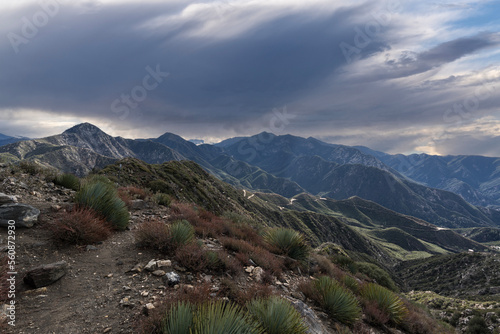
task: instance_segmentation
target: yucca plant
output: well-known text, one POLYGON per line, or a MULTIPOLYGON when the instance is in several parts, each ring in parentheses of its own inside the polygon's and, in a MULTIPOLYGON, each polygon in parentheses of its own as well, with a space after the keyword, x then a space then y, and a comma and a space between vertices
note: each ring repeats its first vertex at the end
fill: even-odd
POLYGON ((293 259, 297 260, 302 261, 306 260, 309 254, 309 248, 305 240, 304 236, 300 233, 294 230, 285 228, 275 228, 267 231, 264 235, 264 240, 271 245, 276 248, 283 254, 288 256, 293 259))
POLYGON ((195 235, 195 231, 192 225, 186 220, 179 220, 170 225, 169 230, 170 239, 175 248, 179 246, 187 244, 193 240, 195 235))
POLYGON ((397 324, 401 323, 409 312, 400 297, 391 291, 377 284, 369 283, 364 286, 361 291, 361 295, 366 301, 376 303, 379 309, 384 312, 388 316, 390 320, 397 324))
POLYGON ((72 174, 66 173, 67 174, 57 175, 54 179, 54 184, 59 185, 72 190, 78 191, 80 187, 80 179, 76 176, 72 174))
POLYGON ((266 334, 299 334, 306 333, 308 329, 298 311, 285 299, 276 296, 272 296, 266 299, 258 299, 250 301, 246 306, 250 313, 256 321, 260 322, 266 334))
POLYGON ((351 292, 342 286, 337 282, 328 276, 322 276, 314 282, 314 287, 318 293, 320 299, 319 302, 324 309, 326 310, 330 317, 342 323, 349 325, 353 323, 359 319, 361 315, 361 308, 358 301, 352 292, 351 292))
POLYGON ((125 204, 118 196, 116 190, 113 185, 99 181, 92 183, 84 183, 75 195, 75 201, 78 207, 87 207, 92 209, 102 216, 106 220, 111 223, 114 228, 120 230, 124 230, 128 224, 130 216, 125 204))
POLYGON ((214 301, 201 305, 195 313, 191 333, 196 334, 257 334, 264 333, 259 324, 252 319, 249 314, 245 312, 237 305, 221 301, 214 301))
POLYGON ((194 308, 191 304, 184 302, 179 302, 171 308, 167 314, 162 324, 162 334, 190 334, 190 329, 193 323, 193 314, 194 308))

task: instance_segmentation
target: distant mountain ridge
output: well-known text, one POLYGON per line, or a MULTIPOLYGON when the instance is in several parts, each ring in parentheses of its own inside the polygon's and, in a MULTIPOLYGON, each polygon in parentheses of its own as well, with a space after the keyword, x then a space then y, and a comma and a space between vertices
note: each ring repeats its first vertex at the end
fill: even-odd
POLYGON ((25 140, 29 140, 30 138, 19 136, 20 137, 16 137, 5 135, 0 133, 0 146, 1 146, 17 142, 25 140))
MULTIPOLYGON (((149 163, 161 163, 169 161, 192 160, 217 177, 231 184, 245 189, 279 194, 290 198, 304 192, 340 200, 356 196, 373 201, 391 210, 416 217, 444 227, 500 226, 500 211, 475 207, 454 193, 429 187, 412 181, 391 160, 390 155, 366 149, 325 143, 313 138, 303 138, 290 135, 278 136, 265 132, 255 136, 237 138, 214 145, 203 144, 197 145, 175 134, 167 133, 157 138, 136 140, 110 136, 92 124, 85 123, 74 126, 59 135, 19 142, 0 147, 0 159, 8 161, 30 160, 68 172, 84 175, 94 168, 101 168, 124 157, 133 157, 149 163)), ((494 198, 496 188, 493 183, 488 189, 494 198)), ((495 162, 489 175, 496 176, 495 162)))

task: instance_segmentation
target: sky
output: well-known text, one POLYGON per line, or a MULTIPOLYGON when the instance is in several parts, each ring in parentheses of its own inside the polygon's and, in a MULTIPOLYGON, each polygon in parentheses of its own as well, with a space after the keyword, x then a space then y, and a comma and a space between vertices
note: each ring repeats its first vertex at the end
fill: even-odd
POLYGON ((252 135, 263 131, 317 138, 331 143, 365 146, 388 153, 471 154, 500 157, 500 1, 350 0, 234 0, 204 1, 70 0, 8 1, 0 2, 0 133, 34 138, 57 134, 78 123, 90 122, 111 135, 129 138, 153 138, 169 131, 187 139, 198 138, 211 143, 230 137, 252 135))

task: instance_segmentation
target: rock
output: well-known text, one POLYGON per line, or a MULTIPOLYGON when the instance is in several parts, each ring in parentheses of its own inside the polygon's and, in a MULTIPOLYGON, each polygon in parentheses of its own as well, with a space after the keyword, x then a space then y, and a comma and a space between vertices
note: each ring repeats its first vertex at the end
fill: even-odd
POLYGON ((120 299, 120 305, 122 305, 124 307, 132 307, 133 305, 130 300, 130 296, 126 296, 128 297, 124 297, 121 301, 120 299))
POLYGON ((144 270, 149 271, 151 272, 155 270, 157 266, 157 261, 154 259, 153 259, 148 262, 148 263, 144 268, 144 270))
POLYGON ((314 311, 307 305, 301 301, 292 299, 290 301, 295 308, 303 317, 306 324, 308 328, 307 333, 310 334, 317 334, 330 333, 325 327, 314 311))
POLYGON ((245 268, 245 272, 249 273, 249 274, 253 272, 254 268, 254 266, 250 266, 245 268))
POLYGON ((179 284, 180 280, 180 275, 175 272, 168 272, 170 273, 166 273, 163 277, 164 281, 170 286, 173 286, 179 284))
POLYGON ((172 266, 172 262, 169 260, 160 260, 156 262, 156 266, 159 268, 166 267, 170 267, 172 266))
POLYGON ((136 210, 146 209, 147 207, 147 202, 143 201, 145 200, 137 199, 133 199, 135 200, 130 201, 131 209, 136 210))
POLYGON ((92 245, 87 245, 86 247, 86 251, 97 250, 98 250, 98 248, 92 245))
POLYGON ((156 270, 152 272, 152 275, 160 277, 165 276, 166 272, 162 270, 156 270))
POLYGON ((17 199, 15 196, 7 195, 3 193, 0 193, 0 205, 15 203, 17 203, 17 199))
POLYGON ((52 205, 51 208, 52 211, 57 212, 61 210, 63 208, 59 205, 52 205))
POLYGON ((142 268, 141 264, 139 264, 135 265, 131 270, 130 268, 129 272, 139 273, 142 272, 142 268))
POLYGON ((108 327, 104 329, 103 333, 105 334, 106 333, 110 333, 112 329, 112 327, 108 327))
POLYGON ((60 261, 55 263, 44 265, 34 268, 27 272, 26 276, 24 278, 24 282, 29 285, 35 288, 43 287, 50 285, 54 283, 61 278, 67 273, 68 264, 64 261, 60 261))
POLYGON ((7 204, 0 206, 0 226, 6 227, 10 225, 7 223, 11 220, 15 221, 15 227, 32 227, 37 220, 40 213, 38 209, 26 204, 12 203, 14 204, 7 204))
POLYGON ((256 267, 253 271, 252 274, 256 282, 261 283, 264 274, 264 270, 260 267, 256 267))
POLYGON ((151 303, 147 303, 143 308, 143 313, 146 315, 150 315, 148 314, 152 311, 151 310, 155 309, 155 306, 151 303))

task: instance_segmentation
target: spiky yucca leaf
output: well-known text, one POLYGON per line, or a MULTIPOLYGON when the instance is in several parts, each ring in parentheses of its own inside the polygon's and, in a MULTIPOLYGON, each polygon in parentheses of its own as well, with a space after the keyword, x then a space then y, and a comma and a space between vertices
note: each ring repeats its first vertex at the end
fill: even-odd
POLYGON ((365 300, 376 303, 381 310, 386 313, 393 322, 397 324, 402 322, 408 313, 407 309, 400 297, 393 292, 377 284, 369 283, 364 286, 361 291, 361 294, 365 300))
POLYGON ((320 303, 330 316, 338 321, 348 325, 353 323, 359 319, 361 315, 361 308, 358 301, 352 292, 351 292, 342 286, 337 282, 328 276, 323 276, 314 282, 314 286, 321 297, 320 303))
POLYGON ((194 308, 191 304, 183 302, 179 302, 171 308, 162 324, 162 334, 190 334, 190 329, 193 323, 193 312, 194 308))
POLYGON ((263 332, 259 325, 245 312, 243 312, 239 306, 221 301, 217 301, 204 304, 199 307, 194 317, 194 324, 192 328, 192 333, 197 334, 261 334, 263 332))
POLYGON ((352 291, 352 292, 357 293, 359 292, 359 284, 357 280, 351 276, 347 275, 344 275, 341 280, 341 283, 346 287, 352 291))
POLYGON ((264 238, 266 242, 275 247, 281 252, 289 257, 297 260, 302 261, 306 260, 309 254, 309 248, 302 234, 294 230, 285 228, 275 228, 269 230, 265 233, 264 238))
POLYGON ((111 185, 99 181, 94 183, 84 183, 75 195, 75 201, 78 206, 83 207, 87 207, 92 209, 101 215, 117 229, 124 230, 128 224, 130 216, 125 204, 118 196, 115 188, 111 185))
POLYGON ((265 331, 266 334, 299 334, 306 333, 308 329, 298 311, 286 300, 277 296, 273 296, 266 299, 258 299, 250 301, 247 305, 247 308, 256 321, 260 322, 265 331))

